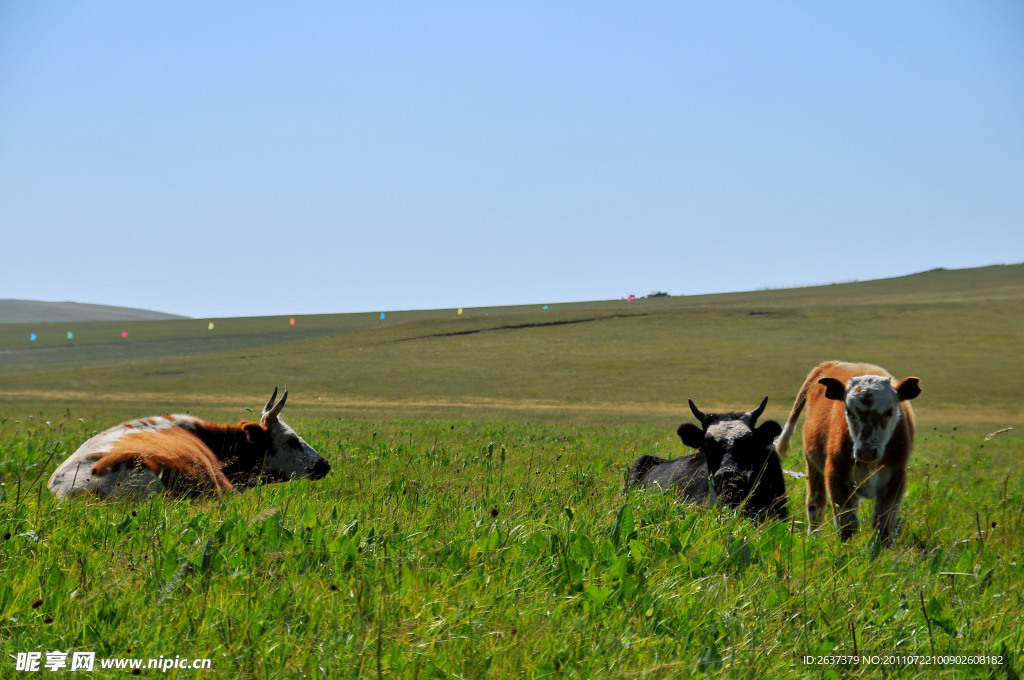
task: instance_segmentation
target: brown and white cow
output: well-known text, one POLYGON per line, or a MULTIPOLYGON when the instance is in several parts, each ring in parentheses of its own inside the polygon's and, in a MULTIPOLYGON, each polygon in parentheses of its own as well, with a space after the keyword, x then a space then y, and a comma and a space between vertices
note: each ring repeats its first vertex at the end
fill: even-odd
POLYGON ((280 401, 275 404, 277 388, 264 408, 259 423, 243 421, 237 425, 214 424, 189 415, 156 416, 122 423, 89 439, 57 468, 49 480, 48 487, 56 496, 87 495, 137 498, 160 492, 182 495, 227 491, 254 485, 259 481, 274 482, 297 478, 321 479, 330 471, 330 464, 278 417, 289 395, 286 387, 280 401))
POLYGON ((890 542, 897 514, 906 486, 906 469, 913 445, 914 419, 909 401, 921 394, 918 377, 909 377, 897 383, 887 371, 875 365, 829 361, 811 371, 798 393, 788 420, 776 444, 779 454, 785 457, 797 421, 806 403, 808 412, 803 432, 803 449, 807 467, 809 531, 817 530, 825 519, 826 489, 833 506, 834 519, 842 540, 846 540, 858 530, 857 510, 861 499, 874 499, 873 527, 884 541, 890 542))

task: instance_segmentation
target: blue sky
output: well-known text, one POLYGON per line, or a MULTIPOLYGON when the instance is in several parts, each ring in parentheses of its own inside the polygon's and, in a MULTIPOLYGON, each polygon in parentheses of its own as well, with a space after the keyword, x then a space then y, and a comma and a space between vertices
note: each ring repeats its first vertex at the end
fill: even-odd
POLYGON ((33 2, 0 1, 0 298, 60 300, 142 307, 198 317, 347 312, 613 299, 657 290, 685 294, 816 284, 1024 260, 1024 5, 1015 0, 832 3, 562 2, 469 3, 33 2))

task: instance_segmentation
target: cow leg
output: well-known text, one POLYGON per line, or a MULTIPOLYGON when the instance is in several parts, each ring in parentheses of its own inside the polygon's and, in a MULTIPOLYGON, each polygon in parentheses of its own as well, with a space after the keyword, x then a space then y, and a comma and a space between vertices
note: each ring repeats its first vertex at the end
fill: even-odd
POLYGON ((833 504, 834 517, 836 526, 842 541, 846 541, 858 531, 859 525, 857 514, 859 509, 859 499, 854 490, 851 477, 851 470, 833 467, 831 458, 826 468, 826 480, 829 496, 833 504))
POLYGON ((841 540, 845 541, 852 537, 859 529, 858 513, 859 509, 859 499, 853 494, 845 504, 834 504, 834 509, 837 529, 840 535, 841 540))
POLYGON ((808 460, 807 471, 807 506, 808 530, 809 534, 819 529, 825 519, 827 499, 824 474, 808 460))
POLYGON ((894 539, 893 532, 898 512, 905 489, 905 483, 906 479, 905 470, 893 470, 886 486, 880 490, 876 499, 873 518, 873 527, 882 540, 887 545, 891 545, 894 539))

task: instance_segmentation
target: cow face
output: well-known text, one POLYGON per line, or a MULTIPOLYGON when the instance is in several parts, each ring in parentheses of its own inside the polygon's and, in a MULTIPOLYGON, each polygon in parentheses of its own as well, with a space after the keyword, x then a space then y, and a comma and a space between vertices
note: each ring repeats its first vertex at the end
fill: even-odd
POLYGON ((283 421, 279 419, 279 415, 285 404, 288 392, 286 387, 280 401, 275 404, 277 392, 276 387, 274 393, 262 411, 261 422, 269 439, 265 462, 265 466, 282 479, 307 478, 315 480, 324 477, 330 470, 330 464, 324 459, 283 421))
POLYGON ((684 444, 703 453, 710 475, 711 490, 718 500, 732 507, 738 507, 758 483, 769 457, 778 455, 774 452, 773 441, 781 432, 781 425, 771 420, 756 427, 756 422, 768 402, 766 396, 759 407, 746 413, 705 414, 698 409, 693 402, 689 401, 690 409, 701 423, 701 427, 686 423, 679 427, 678 433, 684 444))
POLYGON ((818 382, 826 387, 825 396, 830 399, 844 402, 846 420, 853 443, 853 455, 855 460, 872 463, 881 459, 901 416, 900 402, 913 399, 921 393, 918 377, 909 377, 894 386, 890 377, 878 375, 864 375, 851 378, 846 385, 834 378, 821 378, 818 382))

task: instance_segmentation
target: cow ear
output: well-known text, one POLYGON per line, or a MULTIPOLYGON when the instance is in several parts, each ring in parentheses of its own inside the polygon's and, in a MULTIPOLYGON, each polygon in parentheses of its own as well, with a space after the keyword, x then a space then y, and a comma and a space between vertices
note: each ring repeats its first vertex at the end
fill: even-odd
POLYGON ((265 427, 257 423, 245 423, 242 427, 246 434, 246 437, 249 442, 254 444, 259 443, 265 440, 267 435, 265 427))
POLYGON ((825 394, 826 398, 834 400, 845 401, 845 385, 837 379, 829 377, 818 379, 819 384, 824 385, 826 389, 825 394))
POLYGON ((920 395, 922 390, 919 385, 919 379, 916 377, 908 377, 901 381, 896 387, 896 391, 901 401, 911 400, 920 395))
POLYGON ((688 423, 684 423, 678 427, 677 433, 685 445, 694 449, 699 449, 703 446, 705 437, 703 430, 695 425, 688 423))
POLYGON ((767 420, 755 429, 755 433, 757 440, 763 443, 769 444, 773 443, 775 439, 781 435, 782 431, 782 427, 778 422, 771 420, 767 420))

